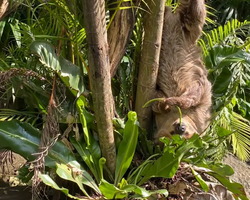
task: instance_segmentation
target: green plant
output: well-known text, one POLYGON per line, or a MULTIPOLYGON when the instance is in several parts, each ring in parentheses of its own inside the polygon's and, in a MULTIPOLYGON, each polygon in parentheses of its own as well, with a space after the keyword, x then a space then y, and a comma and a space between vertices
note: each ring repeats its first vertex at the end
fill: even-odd
MULTIPOLYGON (((148 11, 147 2, 143 1, 146 8, 136 12, 139 7, 131 1, 106 1, 106 22, 109 32, 115 31, 111 25, 115 17, 125 14, 121 10, 131 11, 135 21, 132 37, 124 53, 116 52, 119 56, 123 57, 116 74, 112 79, 112 88, 117 111, 121 117, 112 119, 117 151, 115 174, 111 173, 105 164, 106 160, 102 157, 100 144, 97 138, 97 126, 93 112, 93 103, 89 78, 89 72, 87 54, 85 24, 83 20, 83 6, 81 1, 49 1, 45 4, 41 1, 31 1, 24 1, 21 9, 15 11, 0 22, 0 36, 1 40, 0 61, 0 137, 4 142, 0 144, 0 149, 10 149, 25 157, 29 161, 35 161, 34 153, 38 152, 41 133, 46 123, 46 117, 50 114, 47 108, 51 100, 51 94, 54 94, 58 115, 57 124, 60 129, 62 141, 67 141, 66 145, 58 140, 49 150, 45 162, 46 174, 39 174, 42 181, 56 190, 60 190, 71 198, 82 199, 75 194, 71 194, 67 188, 59 187, 53 177, 54 172, 60 177, 66 180, 77 184, 81 193, 88 198, 92 198, 92 194, 109 199, 122 198, 147 198, 158 193, 168 196, 167 188, 152 191, 146 188, 146 184, 151 182, 156 177, 163 177, 169 179, 175 176, 181 162, 188 163, 188 167, 200 185, 201 191, 208 192, 208 184, 202 175, 207 174, 213 176, 238 198, 246 199, 243 187, 239 184, 229 182, 228 178, 233 172, 230 167, 214 163, 211 158, 218 156, 218 148, 227 144, 226 139, 230 138, 237 154, 246 160, 249 156, 247 149, 249 134, 249 104, 248 100, 249 82, 248 50, 250 46, 247 37, 248 22, 240 23, 233 21, 213 31, 200 41, 204 51, 206 65, 209 67, 210 76, 215 88, 214 96, 216 117, 211 127, 212 135, 206 135, 202 140, 196 135, 191 139, 186 141, 174 135, 173 140, 161 139, 165 146, 163 151, 151 141, 147 139, 147 133, 141 129, 137 121, 136 113, 128 111, 134 108, 135 92, 143 35, 143 12, 148 11), (142 155, 139 165, 133 163, 136 159, 136 154, 142 155), (74 150, 74 154, 68 147, 74 150), (56 79, 56 84, 52 83, 56 79)), ((21 169, 20 177, 27 183, 32 177, 25 167, 21 169)), ((173 4, 174 9, 178 6, 177 1, 167 1, 168 5, 173 4)), ((134 23, 128 23, 132 28, 134 23)))
MULTIPOLYGON (((211 133, 215 134, 219 131, 218 127, 222 127, 230 131, 232 133, 227 137, 232 145, 234 153, 242 160, 249 160, 250 156, 248 148, 250 144, 250 127, 249 116, 250 108, 247 99, 249 99, 249 81, 250 65, 249 61, 250 55, 248 51, 249 45, 246 34, 250 23, 246 21, 241 23, 236 20, 233 20, 225 25, 206 33, 204 39, 201 39, 199 42, 202 47, 205 58, 205 64, 209 71, 209 77, 213 85, 213 94, 214 104, 213 108, 215 117, 211 125, 211 133)), ((217 158, 223 155, 219 150, 217 158)), ((219 144, 225 146, 226 143, 219 144)), ((220 150, 224 149, 219 146, 220 150)))

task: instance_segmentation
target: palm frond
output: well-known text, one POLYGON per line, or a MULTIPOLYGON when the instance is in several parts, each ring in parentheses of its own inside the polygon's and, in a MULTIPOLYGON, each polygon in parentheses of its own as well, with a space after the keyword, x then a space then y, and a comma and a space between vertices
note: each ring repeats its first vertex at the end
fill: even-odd
POLYGON ((198 44, 202 47, 204 55, 207 56, 207 54, 208 50, 213 48, 216 44, 233 45, 239 47, 243 45, 245 43, 241 40, 240 36, 246 36, 247 32, 246 32, 250 26, 250 22, 248 21, 240 22, 236 19, 232 19, 234 20, 228 22, 227 24, 223 26, 219 26, 219 27, 207 33, 203 32, 203 37, 199 39, 198 44))
POLYGON ((233 112, 231 116, 232 127, 234 130, 233 134, 231 135, 230 139, 232 143, 233 149, 233 153, 235 153, 241 160, 246 161, 250 160, 250 148, 249 150, 250 144, 250 121, 244 118, 240 115, 234 112, 233 112))
POLYGON ((26 122, 32 124, 34 126, 37 121, 39 118, 39 114, 38 112, 20 111, 15 110, 11 109, 0 109, 0 121, 10 121, 14 119, 18 120, 22 122, 26 122))

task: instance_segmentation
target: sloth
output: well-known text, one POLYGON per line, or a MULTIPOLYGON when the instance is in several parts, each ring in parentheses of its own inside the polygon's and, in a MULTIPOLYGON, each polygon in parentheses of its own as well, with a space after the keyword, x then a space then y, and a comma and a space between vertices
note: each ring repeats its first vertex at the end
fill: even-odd
POLYGON ((164 22, 158 75, 157 80, 157 87, 156 98, 160 97, 164 99, 153 104, 152 108, 155 115, 157 130, 155 137, 156 141, 163 136, 171 138, 171 135, 178 134, 187 139, 191 138, 194 133, 201 134, 209 124, 211 116, 211 84, 207 78, 208 73, 202 62, 201 51, 197 45, 197 41, 201 34, 205 20, 206 12, 204 0, 179 0, 179 7, 177 8, 175 13, 173 13, 170 7, 166 7, 164 15, 164 22), (180 115, 177 106, 181 109, 182 115, 181 124, 180 121, 180 115))

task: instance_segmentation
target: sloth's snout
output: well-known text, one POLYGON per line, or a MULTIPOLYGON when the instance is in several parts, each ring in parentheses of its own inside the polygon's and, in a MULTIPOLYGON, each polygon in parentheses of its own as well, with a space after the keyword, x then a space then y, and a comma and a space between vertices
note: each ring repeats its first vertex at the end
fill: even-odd
POLYGON ((176 134, 180 134, 181 135, 185 133, 186 129, 186 127, 184 123, 180 124, 181 123, 176 123, 175 126, 175 130, 176 134))

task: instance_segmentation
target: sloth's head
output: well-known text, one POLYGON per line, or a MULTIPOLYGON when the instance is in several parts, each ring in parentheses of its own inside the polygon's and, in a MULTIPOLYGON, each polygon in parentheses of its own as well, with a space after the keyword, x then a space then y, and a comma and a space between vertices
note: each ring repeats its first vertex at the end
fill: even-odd
POLYGON ((197 133, 197 129, 195 124, 192 119, 187 116, 186 115, 183 119, 182 117, 182 121, 180 123, 180 119, 178 119, 172 124, 170 128, 171 130, 170 134, 172 135, 177 134, 186 139, 188 139, 192 137, 194 133, 197 133))
POLYGON ((166 137, 171 138, 173 134, 174 135, 177 134, 186 139, 188 139, 192 137, 194 133, 198 133, 197 130, 196 126, 194 122, 188 115, 182 117, 181 121, 180 122, 180 118, 173 118, 171 117, 166 120, 165 119, 164 126, 161 126, 161 129, 157 132, 156 137, 157 141, 160 137, 166 137))

